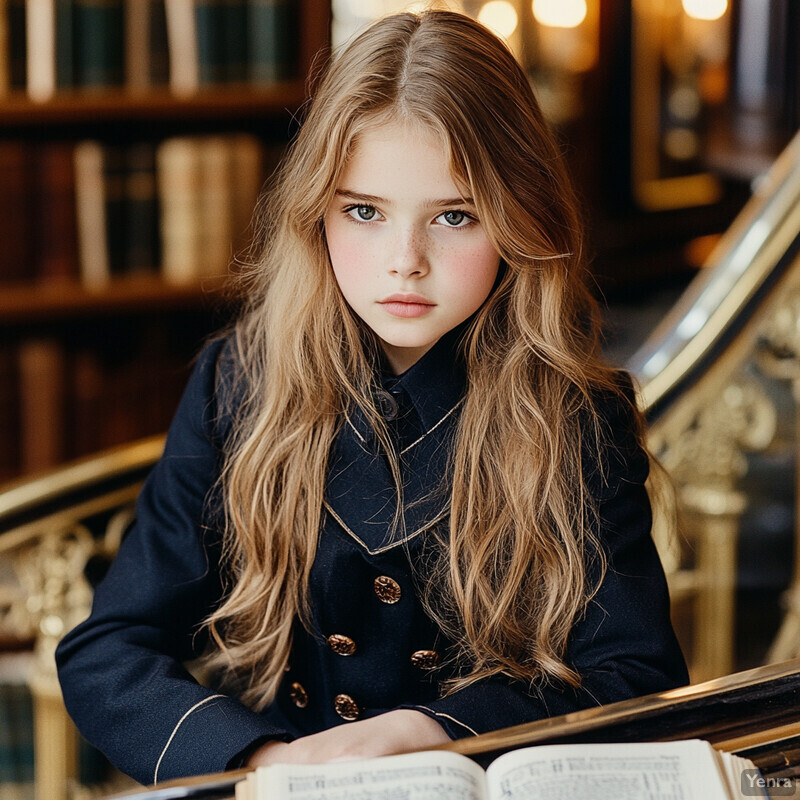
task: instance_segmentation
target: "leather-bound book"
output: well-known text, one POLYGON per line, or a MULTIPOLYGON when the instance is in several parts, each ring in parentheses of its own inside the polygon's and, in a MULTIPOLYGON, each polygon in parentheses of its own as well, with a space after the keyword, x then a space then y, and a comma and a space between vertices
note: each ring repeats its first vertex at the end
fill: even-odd
POLYGON ((77 225, 75 194, 74 147, 73 142, 53 141, 38 146, 36 157, 35 210, 34 224, 37 234, 35 238, 36 249, 35 266, 36 279, 44 282, 61 281, 80 281, 80 272, 78 258, 77 225))
POLYGON ((35 271, 32 244, 34 237, 32 213, 33 203, 33 158, 30 145, 21 141, 0 141, 0 187, 0 240, 3 244, 0 248, 0 284, 21 282, 32 279, 35 271))

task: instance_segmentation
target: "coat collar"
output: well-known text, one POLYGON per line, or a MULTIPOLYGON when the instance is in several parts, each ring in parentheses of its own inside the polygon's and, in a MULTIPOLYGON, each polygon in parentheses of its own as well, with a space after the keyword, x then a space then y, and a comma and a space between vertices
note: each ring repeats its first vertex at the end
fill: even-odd
POLYGON ((388 425, 398 438, 403 486, 402 524, 392 536, 392 526, 397 506, 397 494, 386 457, 364 416, 357 409, 350 414, 334 442, 330 456, 325 505, 328 513, 345 532, 369 552, 374 554, 397 546, 432 528, 447 515, 449 500, 449 458, 466 384, 465 373, 457 354, 458 330, 446 335, 417 362, 399 377, 383 372, 379 379, 379 392, 388 396, 388 408, 397 403, 398 417, 388 425))

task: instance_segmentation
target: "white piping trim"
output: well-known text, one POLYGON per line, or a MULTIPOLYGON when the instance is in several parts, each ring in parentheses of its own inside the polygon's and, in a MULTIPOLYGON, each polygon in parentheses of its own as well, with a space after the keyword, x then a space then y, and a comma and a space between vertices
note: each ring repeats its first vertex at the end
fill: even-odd
MULTIPOLYGON (((442 418, 416 440, 400 451, 400 456, 406 453, 418 444, 437 428, 449 417, 455 412, 464 401, 462 397, 451 409, 444 414, 442 418)), ((367 444, 366 440, 362 435, 355 427, 347 414, 344 415, 347 423, 357 437, 363 444, 367 444)))
POLYGON ((410 444, 400 452, 400 456, 406 453, 424 439, 445 421, 448 417, 452 415, 463 402, 465 398, 462 398, 432 427, 415 441, 410 444))
POLYGON ((155 768, 153 784, 157 784, 159 768, 164 756, 179 728, 189 715, 208 702, 215 699, 226 696, 222 694, 215 694, 200 701, 190 708, 180 719, 169 737, 163 750, 162 751, 155 768))
POLYGON ((346 533, 354 539, 371 555, 377 555, 394 548, 412 539, 422 533, 430 529, 445 517, 447 516, 447 510, 442 511, 440 514, 417 530, 403 538, 380 547, 373 550, 369 548, 363 540, 357 536, 335 511, 331 507, 327 501, 323 501, 323 506, 328 513, 336 520, 346 533))
POLYGON ((478 736, 479 734, 469 726, 448 714, 438 712, 426 706, 419 706, 419 708, 424 708, 435 716, 445 718, 459 725, 469 731, 475 736, 478 736))

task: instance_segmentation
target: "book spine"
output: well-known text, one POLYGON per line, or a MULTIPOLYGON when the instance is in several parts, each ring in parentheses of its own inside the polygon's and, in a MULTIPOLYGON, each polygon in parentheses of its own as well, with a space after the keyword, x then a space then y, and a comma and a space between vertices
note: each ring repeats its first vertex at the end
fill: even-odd
POLYGON ((55 12, 56 26, 55 46, 56 50, 56 80, 57 88, 61 90, 74 88, 75 84, 74 65, 74 5, 73 0, 56 0, 55 12))
POLYGON ((65 406, 67 419, 65 434, 67 452, 76 457, 97 452, 103 447, 105 421, 107 409, 104 402, 105 380, 98 355, 94 349, 80 347, 70 354, 68 374, 69 382, 65 406))
POLYGON ((3 245, 0 249, 0 284, 23 281, 29 279, 34 256, 32 219, 34 174, 31 145, 20 141, 2 141, 0 145, 0 214, 0 235, 3 245))
POLYGON ((0 0, 0 96, 4 96, 8 94, 11 88, 10 63, 8 20, 8 4, 7 0, 0 0))
POLYGON ((27 53, 26 70, 27 91, 30 98, 35 101, 45 101, 52 97, 56 88, 56 65, 55 0, 27 0, 26 9, 26 49, 27 53))
POLYGON ((124 12, 122 0, 74 0, 75 64, 76 82, 81 88, 98 89, 124 85, 124 12))
POLYGON ((200 84, 199 71, 197 34, 193 0, 165 0, 165 8, 169 58, 169 82, 171 90, 177 95, 187 95, 196 92, 200 84))
POLYGON ((46 142, 39 147, 36 160, 37 173, 35 187, 37 205, 34 221, 34 228, 37 232, 36 276, 42 280, 79 281, 79 272, 76 221, 74 155, 74 145, 69 142, 46 142))
POLYGON ((125 271, 130 274, 155 273, 160 260, 159 211, 155 169, 155 147, 152 143, 143 142, 132 145, 127 152, 127 163, 125 192, 126 252, 125 271))
POLYGON ((232 212, 231 155, 230 138, 222 136, 210 136, 199 139, 200 182, 199 203, 201 242, 199 270, 202 277, 218 276, 227 272, 231 255, 232 241, 232 212))
POLYGON ((141 0, 147 3, 149 11, 149 81, 152 86, 168 86, 170 77, 169 47, 166 14, 165 0, 141 0))
POLYGON ((26 0, 7 0, 8 20, 9 70, 10 86, 12 90, 25 90, 27 86, 27 44, 26 21, 26 0))
POLYGON ((127 245, 126 192, 127 172, 126 149, 123 145, 103 145, 103 190, 105 209, 105 230, 108 254, 108 264, 111 277, 120 276, 125 273, 127 245))
POLYGON ((149 51, 150 43, 150 5, 149 0, 126 0, 124 7, 125 21, 125 80, 126 88, 135 91, 144 91, 150 87, 150 55, 149 51))
POLYGON ((225 67, 225 80, 229 83, 243 83, 247 80, 248 62, 247 0, 223 0, 223 16, 222 23, 223 45, 223 56, 225 67))
POLYGON ((63 461, 63 409, 64 359, 60 345, 52 339, 30 339, 22 342, 18 348, 20 397, 20 426, 23 473, 31 473, 50 468, 63 461))
POLYGON ((225 77, 224 31, 223 26, 225 15, 225 6, 223 0, 195 0, 195 16, 199 77, 200 85, 213 85, 223 82, 225 77))
POLYGON ((296 4, 286 0, 248 0, 247 12, 249 77, 251 82, 258 84, 267 84, 290 78, 295 72, 297 35, 296 30, 297 21, 296 4))
POLYGON ((15 756, 16 740, 16 729, 12 723, 11 710, 11 687, 8 683, 0 682, 0 785, 8 784, 16 782, 15 756))
POLYGON ((106 217, 104 175, 104 157, 102 145, 98 142, 89 140, 76 144, 74 156, 77 231, 81 281, 86 288, 96 289, 106 287, 110 280, 110 264, 106 228, 106 217))
POLYGON ((157 148, 157 181, 159 201, 161 210, 162 276, 166 282, 176 284, 191 283, 199 277, 201 260, 200 203, 200 174, 199 141, 193 137, 175 137, 164 141, 157 148))
POLYGON ((14 744, 12 750, 14 758, 15 783, 22 787, 26 786, 32 787, 34 776, 34 742, 32 698, 29 687, 23 682, 8 683, 9 695, 9 720, 12 727, 14 744))

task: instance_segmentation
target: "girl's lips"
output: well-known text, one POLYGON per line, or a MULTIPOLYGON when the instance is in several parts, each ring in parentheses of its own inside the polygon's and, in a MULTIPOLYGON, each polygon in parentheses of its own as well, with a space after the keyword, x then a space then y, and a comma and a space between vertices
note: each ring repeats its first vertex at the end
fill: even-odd
POLYGON ((422 316, 434 308, 434 304, 426 303, 391 300, 381 301, 382 307, 390 314, 394 316, 409 318, 422 316))

